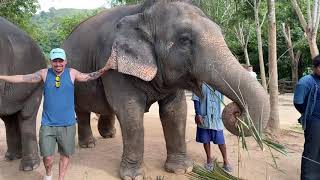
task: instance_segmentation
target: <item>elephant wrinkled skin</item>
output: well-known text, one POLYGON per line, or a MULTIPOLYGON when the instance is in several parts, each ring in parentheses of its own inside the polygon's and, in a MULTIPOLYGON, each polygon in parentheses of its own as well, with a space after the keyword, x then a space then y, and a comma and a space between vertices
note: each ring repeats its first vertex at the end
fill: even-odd
MULTIPOLYGON (((20 169, 27 171, 32 170, 38 167, 40 162, 38 151, 38 147, 36 135, 36 118, 39 106, 41 102, 42 94, 42 84, 14 84, 0 81, 0 118, 5 122, 7 145, 8 149, 5 155, 6 160, 13 160, 22 158, 20 166, 20 169)), ((46 67, 45 59, 39 48, 27 34, 19 29, 14 25, 0 16, 0 74, 3 75, 30 74, 46 67)))
POLYGON ((267 94, 259 83, 244 70, 229 50, 225 42, 219 26, 213 22, 198 8, 183 0, 146 0, 143 4, 138 5, 118 7, 103 12, 83 22, 75 29, 62 46, 67 52, 70 66, 83 72, 92 72, 102 67, 107 61, 111 63, 114 70, 109 71, 98 80, 87 83, 76 83, 75 87, 76 105, 76 111, 78 119, 79 144, 83 147, 93 147, 94 143, 89 120, 90 112, 95 112, 101 114, 99 121, 99 133, 104 134, 114 133, 114 119, 116 114, 121 127, 123 142, 123 154, 120 169, 120 176, 124 179, 134 179, 143 177, 143 169, 144 137, 143 120, 144 114, 155 101, 159 103, 159 112, 166 142, 167 158, 164 167, 168 172, 185 173, 192 170, 192 163, 187 156, 185 139, 186 117, 186 101, 184 89, 192 91, 200 96, 200 84, 204 81, 234 101, 242 107, 247 106, 255 125, 259 125, 260 119, 264 128, 269 116, 269 102, 267 94))

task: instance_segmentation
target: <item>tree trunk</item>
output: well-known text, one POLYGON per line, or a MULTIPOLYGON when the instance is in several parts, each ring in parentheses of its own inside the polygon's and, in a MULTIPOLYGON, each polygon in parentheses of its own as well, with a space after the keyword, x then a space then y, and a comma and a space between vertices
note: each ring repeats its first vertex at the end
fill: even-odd
POLYGON ((299 78, 298 71, 298 67, 301 55, 301 51, 298 51, 296 55, 295 56, 294 60, 292 64, 292 80, 294 87, 297 83, 299 78))
POLYGON ((250 66, 250 62, 247 48, 248 44, 249 36, 250 36, 250 32, 249 27, 245 28, 243 27, 243 23, 239 23, 238 28, 235 27, 235 34, 244 52, 245 57, 246 65, 250 66))
POLYGON ((258 47, 259 63, 260 71, 261 81, 263 88, 267 91, 266 75, 265 71, 263 55, 262 42, 261 31, 259 15, 259 12, 260 0, 257 4, 256 0, 254 0, 254 7, 255 19, 256 27, 257 39, 258 47))
POLYGON ((242 49, 244 49, 245 61, 246 59, 246 65, 250 66, 250 62, 248 54, 247 46, 246 46, 242 49))
POLYGON ((310 49, 311 57, 313 58, 318 55, 319 55, 319 51, 316 43, 316 37, 314 35, 310 34, 311 35, 308 35, 308 42, 310 49), (309 36, 310 36, 312 37, 309 38, 309 36))
POLYGON ((311 13, 311 9, 310 2, 309 0, 307 2, 307 15, 308 21, 305 19, 299 6, 299 5, 296 0, 291 0, 292 7, 293 7, 295 11, 298 16, 299 20, 304 31, 307 35, 307 39, 309 46, 312 59, 313 58, 319 54, 319 51, 316 42, 317 32, 319 24, 320 18, 320 13, 319 8, 320 10, 320 4, 318 0, 315 0, 313 5, 313 9, 311 13))
POLYGON ((275 6, 275 0, 269 0, 267 1, 268 5, 268 35, 269 33, 268 39, 269 45, 268 43, 269 55, 269 77, 270 81, 269 85, 270 93, 270 105, 271 109, 269 122, 268 125, 269 131, 270 129, 273 133, 274 132, 278 131, 280 127, 279 118, 278 94, 278 78, 277 67, 276 36, 276 27, 275 6))
POLYGON ((301 53, 299 50, 295 56, 293 46, 291 38, 291 33, 290 26, 287 24, 286 26, 283 22, 282 27, 283 33, 285 38, 291 61, 292 79, 291 79, 294 85, 297 83, 298 79, 298 66, 301 53))

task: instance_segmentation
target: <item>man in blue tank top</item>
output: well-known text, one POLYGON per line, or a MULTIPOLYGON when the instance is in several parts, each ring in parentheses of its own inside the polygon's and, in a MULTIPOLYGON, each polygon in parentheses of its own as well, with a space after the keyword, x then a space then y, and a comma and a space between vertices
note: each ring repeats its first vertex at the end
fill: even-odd
POLYGON ((110 69, 110 65, 106 64, 103 68, 95 72, 89 73, 82 73, 72 68, 66 68, 67 61, 65 51, 57 47, 50 52, 50 61, 52 68, 40 70, 32 74, 7 76, 0 76, 0 80, 4 80, 8 82, 17 83, 37 83, 44 82, 44 99, 41 126, 39 134, 39 142, 41 155, 43 158, 44 165, 46 170, 45 180, 52 180, 52 175, 53 157, 56 144, 58 144, 58 150, 60 154, 59 171, 59 180, 63 180, 69 163, 70 156, 74 153, 75 143, 75 134, 76 130, 75 127, 76 121, 75 117, 74 96, 74 82, 77 81, 84 82, 96 79, 109 69, 110 69))
POLYGON ((302 155, 301 166, 301 180, 311 180, 320 179, 320 122, 320 57, 318 54, 313 60, 313 74, 307 75, 301 78, 297 84, 295 89, 293 102, 295 107, 301 114, 301 118, 299 118, 299 122, 301 123, 304 130, 305 141, 304 146, 304 150, 302 155))

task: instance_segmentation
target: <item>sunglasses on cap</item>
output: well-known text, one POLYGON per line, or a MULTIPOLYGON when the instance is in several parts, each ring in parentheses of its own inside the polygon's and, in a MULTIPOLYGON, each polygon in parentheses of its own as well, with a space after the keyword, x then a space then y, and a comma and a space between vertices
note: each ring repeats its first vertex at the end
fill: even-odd
POLYGON ((61 86, 60 78, 61 80, 60 76, 56 76, 55 79, 55 87, 58 88, 61 86))

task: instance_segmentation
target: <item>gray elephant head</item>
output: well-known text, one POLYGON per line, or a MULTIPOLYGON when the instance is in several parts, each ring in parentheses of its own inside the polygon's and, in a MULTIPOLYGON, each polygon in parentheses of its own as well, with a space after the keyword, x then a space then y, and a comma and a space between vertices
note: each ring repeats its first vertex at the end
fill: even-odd
MULTIPOLYGON (((247 109, 254 123, 257 128, 265 128, 268 120, 270 111, 268 94, 262 87, 256 79, 252 78, 249 74, 239 63, 232 54, 225 41, 219 26, 208 18, 201 10, 187 1, 161 0, 150 0, 145 2, 143 6, 144 12, 124 17, 117 25, 117 34, 114 41, 111 55, 109 61, 113 67, 121 72, 135 76, 147 81, 156 82, 164 86, 188 89, 201 96, 200 83, 206 82, 214 88, 221 92, 239 105, 242 110, 247 109)), ((235 118, 228 117, 224 121, 227 129, 234 134, 238 134, 236 126, 229 126, 230 122, 236 123, 235 118)), ((225 109, 230 114, 234 114, 234 110, 228 111, 228 105, 225 109)))

